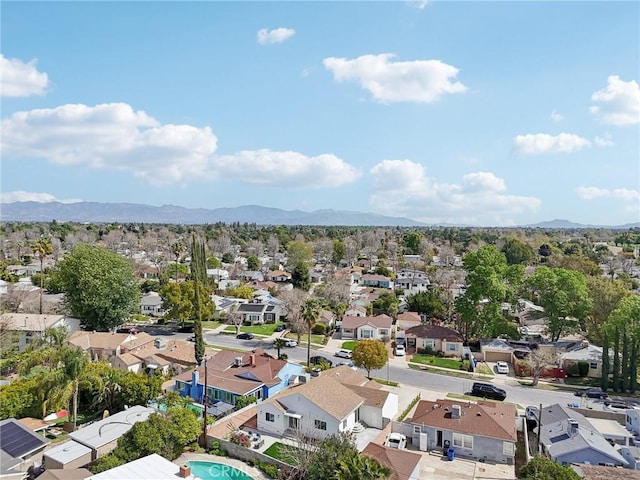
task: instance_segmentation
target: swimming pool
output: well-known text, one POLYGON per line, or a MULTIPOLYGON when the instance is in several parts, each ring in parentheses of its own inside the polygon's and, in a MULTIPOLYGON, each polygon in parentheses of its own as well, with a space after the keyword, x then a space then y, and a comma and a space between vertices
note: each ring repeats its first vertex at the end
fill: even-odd
POLYGON ((253 480, 253 478, 241 471, 231 466, 223 464, 203 461, 189 461, 187 463, 191 470, 191 474, 203 480, 253 480))

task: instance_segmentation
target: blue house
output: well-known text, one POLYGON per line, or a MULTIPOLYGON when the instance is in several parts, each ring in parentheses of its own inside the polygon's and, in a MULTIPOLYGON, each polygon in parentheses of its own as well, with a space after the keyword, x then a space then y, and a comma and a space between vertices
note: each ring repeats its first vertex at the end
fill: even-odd
MULTIPOLYGON (((295 377, 304 374, 304 366, 277 359, 270 355, 262 349, 257 349, 251 352, 246 353, 223 350, 206 360, 206 371, 207 399, 210 405, 221 402, 234 406, 239 397, 251 398, 257 402, 270 397, 288 386, 295 377)), ((200 403, 204 403, 205 373, 205 367, 201 366, 192 371, 186 372, 176 378, 175 389, 183 396, 190 397, 200 403)))

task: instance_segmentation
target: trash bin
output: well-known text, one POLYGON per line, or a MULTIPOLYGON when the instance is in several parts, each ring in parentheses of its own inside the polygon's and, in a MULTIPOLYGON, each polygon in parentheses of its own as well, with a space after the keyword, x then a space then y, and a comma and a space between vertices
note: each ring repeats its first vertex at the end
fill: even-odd
POLYGON ((449 448, 447 451, 447 457, 448 461, 453 461, 455 457, 455 451, 453 448, 449 448))
POLYGON ((448 451, 450 447, 450 442, 449 440, 445 440, 443 444, 443 454, 446 455, 448 454, 448 451))

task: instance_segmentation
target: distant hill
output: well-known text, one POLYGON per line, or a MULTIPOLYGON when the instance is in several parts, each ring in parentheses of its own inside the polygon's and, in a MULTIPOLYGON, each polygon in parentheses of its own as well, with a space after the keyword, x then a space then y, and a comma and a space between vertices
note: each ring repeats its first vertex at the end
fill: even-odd
POLYGON ((1 203, 0 221, 40 221, 47 222, 54 219, 58 221, 107 223, 114 222, 170 223, 175 224, 203 224, 219 222, 230 223, 236 222, 269 225, 291 225, 396 226, 410 227, 427 225, 407 218, 386 216, 370 213, 330 210, 318 210, 310 213, 298 210, 285 210, 254 205, 226 208, 207 209, 199 208, 188 208, 171 205, 155 206, 127 203, 108 203, 88 202, 68 203, 50 202, 46 203, 32 202, 1 203))
POLYGON ((640 222, 626 224, 617 226, 597 225, 592 225, 575 223, 568 220, 560 219, 556 219, 551 221, 547 221, 525 226, 530 228, 553 229, 578 229, 597 228, 620 229, 640 228, 640 222))

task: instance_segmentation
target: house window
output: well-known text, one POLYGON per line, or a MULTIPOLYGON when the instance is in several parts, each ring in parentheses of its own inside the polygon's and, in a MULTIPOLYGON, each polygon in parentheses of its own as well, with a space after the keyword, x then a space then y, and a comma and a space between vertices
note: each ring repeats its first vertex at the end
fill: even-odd
POLYGON ((453 446, 455 447, 469 449, 473 449, 473 437, 471 436, 457 433, 453 433, 453 446))
POLYGON ((343 420, 341 425, 341 429, 344 430, 347 428, 347 420, 345 420, 347 419, 343 420))
POLYGON ((382 336, 387 336, 388 334, 388 330, 386 329, 379 329, 379 335, 382 336))
POLYGON ((416 434, 422 433, 421 432, 421 427, 418 425, 414 425, 413 429, 413 433, 416 434))
POLYGON ((590 369, 594 369, 594 370, 598 368, 598 364, 595 362, 590 362, 590 369))
POLYGON ((317 420, 315 420, 315 428, 318 429, 327 431, 327 425, 325 421, 317 420))
POLYGON ((456 343, 447 343, 447 351, 449 351, 456 352, 458 349, 458 344, 456 343))
POLYGON ((373 338, 373 333, 372 331, 368 329, 363 329, 365 330, 361 330, 361 338, 368 339, 373 338))
POLYGON ((515 453, 514 450, 515 445, 513 443, 509 442, 503 442, 503 455, 508 456, 514 456, 515 453))
POLYGON ((435 345, 436 343, 435 339, 424 339, 423 344, 425 348, 428 348, 435 349, 435 345))
POLYGON ((268 422, 274 422, 275 420, 275 415, 272 413, 266 412, 265 415, 265 420, 268 422))

